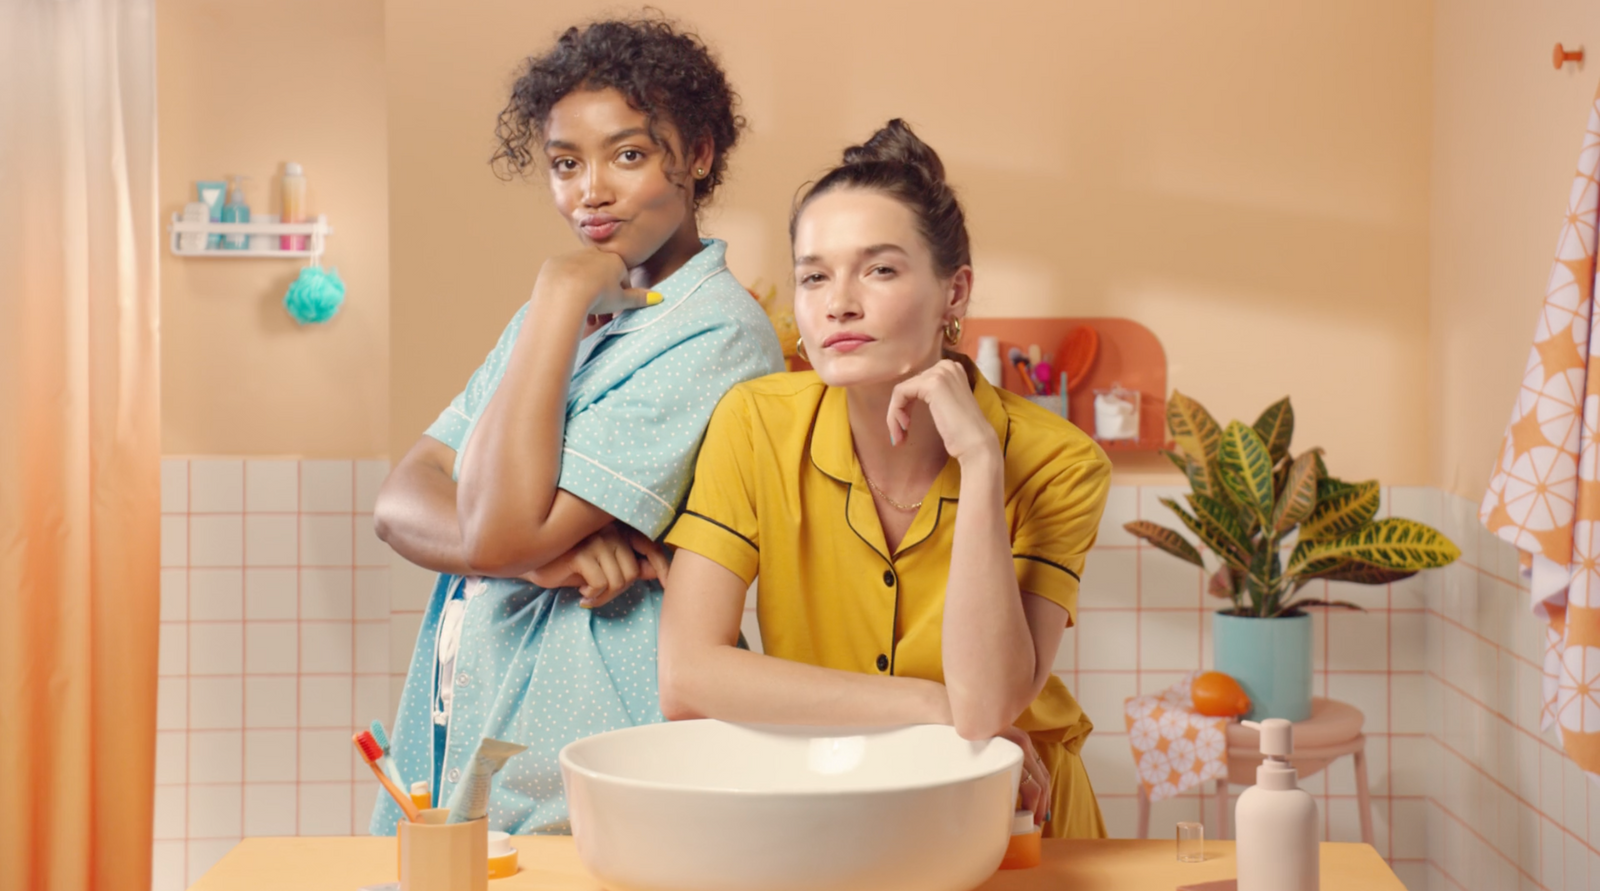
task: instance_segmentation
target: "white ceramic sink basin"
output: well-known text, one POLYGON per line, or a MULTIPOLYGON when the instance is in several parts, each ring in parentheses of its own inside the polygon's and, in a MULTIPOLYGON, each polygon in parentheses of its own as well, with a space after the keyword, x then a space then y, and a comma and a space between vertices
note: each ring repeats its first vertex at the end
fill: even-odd
POLYGON ((702 720, 633 727, 567 744, 560 756, 575 843, 584 866, 611 891, 969 891, 995 872, 1007 845, 1021 762, 1021 749, 1008 741, 968 742, 948 727, 931 725, 867 730, 753 726, 702 720))

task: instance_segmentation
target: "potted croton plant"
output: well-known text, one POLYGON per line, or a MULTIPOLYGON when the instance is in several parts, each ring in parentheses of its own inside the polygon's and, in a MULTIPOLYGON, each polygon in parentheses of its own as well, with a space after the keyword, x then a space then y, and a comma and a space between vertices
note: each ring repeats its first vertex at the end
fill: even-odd
MULTIPOLYGON (((1312 669, 1312 624, 1308 607, 1361 608, 1351 603, 1313 598, 1299 593, 1307 583, 1320 579, 1382 585, 1452 563, 1460 550, 1440 532, 1420 522, 1397 518, 1374 520, 1381 501, 1378 481, 1345 482, 1329 475, 1319 447, 1291 454, 1294 415, 1288 397, 1267 408, 1252 426, 1235 420, 1223 429, 1199 403, 1175 391, 1167 405, 1167 422, 1179 451, 1165 453, 1188 479, 1187 509, 1172 499, 1161 500, 1215 558, 1207 591, 1233 604, 1214 615, 1213 651, 1215 668, 1238 679, 1252 702, 1251 718, 1307 719, 1311 713, 1312 669)), ((1125 530, 1169 554, 1205 569, 1203 554, 1179 532, 1145 520, 1125 524, 1125 530)))

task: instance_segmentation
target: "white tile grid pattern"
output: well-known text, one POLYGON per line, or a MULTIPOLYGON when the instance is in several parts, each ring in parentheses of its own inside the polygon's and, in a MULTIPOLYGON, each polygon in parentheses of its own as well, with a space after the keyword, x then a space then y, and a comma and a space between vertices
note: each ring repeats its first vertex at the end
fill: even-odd
MULTIPOLYGON (((387 462, 169 459, 163 465, 162 669, 158 745, 155 889, 184 888, 243 836, 362 833, 376 789, 348 748, 349 734, 372 718, 391 719, 434 577, 394 556, 372 537, 370 511, 387 462)), ((1433 877, 1436 888, 1567 888, 1570 877, 1600 875, 1591 827, 1600 835, 1600 798, 1574 777, 1554 740, 1537 732, 1538 642, 1509 558, 1477 531, 1474 506, 1428 487, 1386 489, 1385 510, 1438 525, 1464 547, 1461 567, 1378 588, 1333 584, 1329 596, 1357 601, 1369 611, 1317 617, 1317 692, 1354 703, 1367 714, 1369 773, 1378 847, 1413 891, 1433 877), (1446 869, 1445 841, 1454 847, 1497 852, 1513 884, 1496 884, 1500 864, 1446 869), (1476 777, 1479 794, 1441 793, 1457 773, 1476 777), (1518 769, 1526 773, 1532 798, 1519 787, 1518 769)), ((1176 525, 1157 499, 1179 492, 1171 487, 1116 486, 1112 492, 1080 597, 1079 628, 1067 633, 1054 665, 1098 726, 1083 753, 1112 836, 1133 835, 1135 802, 1132 765, 1121 715, 1123 698, 1162 689, 1190 669, 1210 667, 1210 614, 1221 604, 1204 596, 1202 574, 1139 544, 1120 528, 1138 518, 1176 525)), ((1359 838, 1352 769, 1347 758, 1305 783, 1322 805, 1325 839, 1359 838)), ((1176 820, 1203 820, 1216 838, 1208 789, 1154 806, 1151 834, 1160 836, 1176 820)), ((760 651, 752 589, 742 626, 751 647, 760 651)))
POLYGON ((243 837, 261 835, 346 835, 363 832, 376 789, 351 749, 350 735, 374 718, 391 719, 389 553, 372 535, 371 507, 388 462, 363 460, 298 461, 227 458, 168 458, 162 464, 162 590, 153 889, 185 889, 243 837))
POLYGON ((1428 886, 1433 891, 1488 891, 1502 889, 1565 891, 1600 888, 1600 791, 1563 752, 1558 731, 1539 730, 1543 623, 1530 613, 1528 585, 1519 575, 1517 551, 1478 526, 1475 502, 1447 494, 1440 497, 1440 527, 1463 547, 1461 565, 1444 574, 1443 588, 1428 600, 1425 621, 1428 642, 1426 676, 1428 770, 1426 862, 1428 886))
MULTIPOLYGON (((1097 726, 1082 753, 1112 837, 1131 837, 1135 834, 1136 800, 1135 774, 1122 715, 1122 701, 1137 693, 1160 692, 1188 671, 1212 667, 1210 628, 1212 614, 1226 604, 1205 595, 1204 573, 1128 537, 1122 524, 1139 518, 1182 529, 1159 499, 1180 496, 1184 489, 1166 486, 1113 487, 1097 544, 1088 561, 1081 591, 1078 628, 1068 632, 1071 655, 1057 660, 1057 670, 1097 726)), ((1349 702, 1364 711, 1376 846, 1413 890, 1421 887, 1426 878, 1427 851, 1420 821, 1427 807, 1425 776, 1430 766, 1425 723, 1426 605, 1443 583, 1435 573, 1385 587, 1316 582, 1306 591, 1320 597, 1357 602, 1367 611, 1315 614, 1314 680, 1317 694, 1349 702)), ((1359 820, 1352 762, 1346 757, 1301 784, 1318 797, 1323 839, 1359 842, 1359 820)), ((1152 806, 1151 837, 1167 837, 1176 821, 1204 821, 1208 838, 1216 838, 1214 786, 1204 788, 1152 806)), ((1384 491, 1384 511, 1434 523, 1441 495, 1430 488, 1395 487, 1384 491)))

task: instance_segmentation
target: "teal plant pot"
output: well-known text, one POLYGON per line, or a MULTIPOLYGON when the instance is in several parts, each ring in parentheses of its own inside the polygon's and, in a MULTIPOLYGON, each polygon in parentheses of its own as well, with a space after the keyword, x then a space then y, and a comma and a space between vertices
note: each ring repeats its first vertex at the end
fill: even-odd
POLYGON ((1239 617, 1219 611, 1213 618, 1214 669, 1232 676, 1243 688, 1253 704, 1248 719, 1280 718, 1299 722, 1311 716, 1312 682, 1312 620, 1309 614, 1270 618, 1239 617))

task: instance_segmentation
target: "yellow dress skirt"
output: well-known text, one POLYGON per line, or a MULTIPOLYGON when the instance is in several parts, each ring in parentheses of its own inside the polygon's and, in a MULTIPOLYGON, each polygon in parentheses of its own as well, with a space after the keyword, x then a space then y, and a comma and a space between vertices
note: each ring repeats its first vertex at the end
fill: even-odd
POLYGON ((1044 838, 1105 838, 1107 833, 1093 788, 1080 754, 1084 736, 1065 743, 1059 741, 1060 731, 1030 733, 1034 745, 1052 778, 1052 802, 1049 809, 1050 817, 1044 827, 1044 838))

